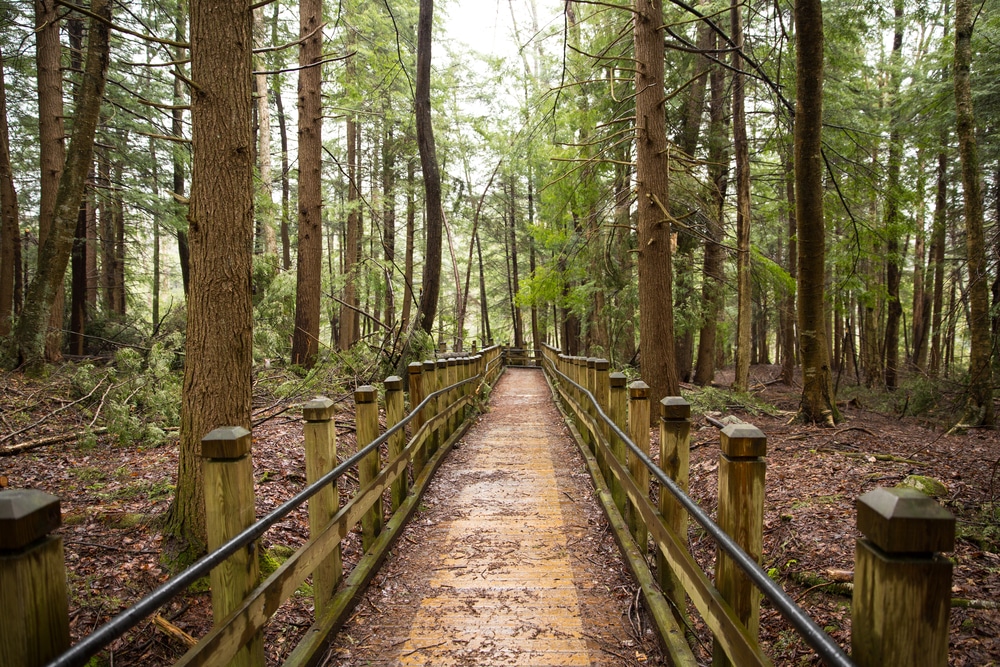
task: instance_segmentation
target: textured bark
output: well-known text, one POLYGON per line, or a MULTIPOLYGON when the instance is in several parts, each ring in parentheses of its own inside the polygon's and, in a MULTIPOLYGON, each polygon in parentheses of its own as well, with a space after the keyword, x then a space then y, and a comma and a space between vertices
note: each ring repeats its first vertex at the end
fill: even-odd
POLYGON ((962 171, 970 312, 970 352, 968 398, 962 425, 993 425, 994 412, 991 370, 990 316, 988 298, 989 278, 985 252, 984 227, 984 209, 980 181, 978 149, 976 137, 970 73, 972 56, 971 41, 976 13, 970 0, 956 0, 955 29, 954 84, 957 118, 957 133, 962 171))
POLYGON ((322 260, 322 204, 321 181, 322 153, 322 102, 321 98, 322 66, 318 64, 322 57, 322 0, 308 0, 300 4, 300 37, 298 99, 298 243, 295 324, 291 351, 292 363, 311 368, 318 354, 322 260))
MULTIPOLYGON (((37 81, 39 118, 40 191, 39 210, 39 247, 44 245, 53 227, 57 195, 66 158, 61 60, 60 27, 58 8, 56 0, 35 0, 37 81)), ((45 347, 45 356, 50 361, 57 361, 61 355, 64 294, 64 287, 60 281, 52 298, 45 347)))
POLYGON ((745 105, 745 76, 742 71, 743 61, 741 54, 744 41, 743 35, 742 4, 739 0, 731 0, 731 34, 737 48, 733 53, 733 143, 734 149, 737 210, 736 232, 737 242, 737 342, 733 388, 737 391, 747 391, 749 378, 752 311, 750 261, 750 177, 749 150, 746 126, 745 105))
POLYGON ((395 297, 392 288, 392 274, 395 265, 396 247, 396 210, 395 206, 396 172, 395 162, 397 147, 390 118, 391 110, 389 101, 386 100, 384 109, 386 126, 383 139, 382 154, 383 225, 382 238, 382 247, 385 260, 384 264, 386 273, 385 306, 384 322, 391 327, 394 327, 396 315, 395 297))
MULTIPOLYGON (((281 146, 282 184, 280 233, 281 241, 282 270, 288 271, 291 267, 291 248, 289 223, 290 211, 290 188, 288 138, 286 119, 281 94, 275 94, 276 112, 281 146)), ((276 2, 275 7, 280 6, 276 2)))
MULTIPOLYGON (((781 382, 789 387, 793 384, 797 355, 795 332, 796 308, 796 295, 793 289, 782 299, 782 331, 781 382)), ((798 258, 796 237, 795 192, 795 178, 793 166, 787 151, 784 152, 787 210, 787 242, 788 271, 791 278, 797 281, 798 267, 797 262, 798 258)))
POLYGON ((925 153, 921 148, 918 152, 917 198, 917 232, 914 249, 913 294, 912 336, 913 343, 909 362, 913 368, 922 369, 926 367, 927 358, 931 286, 929 285, 926 260, 926 170, 925 153))
MULTIPOLYGON (((51 324, 50 317, 70 259, 85 182, 92 161, 94 141, 106 79, 109 56, 109 29, 104 21, 93 19, 90 26, 85 69, 82 77, 79 96, 73 120, 73 128, 64 168, 61 174, 50 228, 45 241, 39 248, 37 272, 28 289, 17 333, 18 358, 28 369, 38 369, 49 356, 47 352, 47 325, 51 324)), ((91 10, 95 15, 110 20, 110 8, 106 0, 94 0, 91 10)))
POLYGON ((441 185, 431 118, 430 89, 432 28, 434 0, 420 0, 418 28, 416 86, 414 103, 415 109, 417 138, 425 190, 426 240, 422 280, 422 289, 419 311, 419 327, 429 334, 432 330, 438 306, 442 253, 442 232, 441 185))
POLYGON ((936 173, 935 198, 935 208, 932 227, 930 258, 933 276, 931 330, 931 341, 929 363, 929 372, 932 377, 936 377, 940 371, 942 359, 941 332, 943 316, 944 256, 946 233, 947 207, 947 181, 948 165, 947 153, 942 149, 938 154, 938 161, 936 173))
MULTIPOLYGON (((184 95, 183 70, 181 63, 187 58, 186 49, 175 47, 174 56, 176 62, 173 94, 174 108, 171 112, 171 130, 174 137, 182 138, 184 134, 183 110, 179 107, 187 102, 184 95)), ((178 228, 177 233, 178 254, 185 297, 189 294, 190 280, 190 253, 187 229, 178 228)), ((185 191, 185 170, 182 149, 176 145, 173 152, 172 190, 176 197, 183 198, 185 191)), ((177 9, 175 37, 176 41, 182 43, 186 41, 185 28, 188 16, 184 10, 184 2, 180 2, 177 9)))
POLYGON ((2 53, 0 53, 0 338, 10 334, 14 303, 15 277, 18 273, 15 248, 20 245, 18 202, 13 180, 9 148, 9 131, 7 117, 6 93, 2 53))
POLYGON ((191 0, 191 76, 197 87, 193 90, 191 111, 193 163, 189 216, 190 278, 187 318, 187 339, 182 397, 179 470, 174 500, 166 518, 166 532, 175 538, 188 557, 204 551, 206 542, 204 497, 200 451, 202 438, 215 428, 226 426, 250 427, 252 346, 252 303, 251 286, 254 227, 253 204, 253 150, 251 74, 252 22, 249 0, 191 0))
POLYGON ((415 162, 411 157, 407 160, 406 211, 406 231, 404 269, 404 293, 401 317, 401 324, 402 330, 407 331, 409 328, 412 306, 414 299, 412 284, 413 280, 413 256, 414 252, 416 207, 415 192, 415 162))
POLYGON ((725 91, 726 83, 726 72, 720 65, 711 70, 710 120, 708 146, 708 165, 710 181, 712 186, 711 197, 713 205, 708 217, 703 262, 702 296, 703 306, 703 318, 699 336, 699 345, 694 379, 695 383, 704 386, 712 382, 715 376, 717 353, 717 327, 724 305, 724 251, 721 245, 723 238, 723 217, 728 179, 728 170, 725 91))
MULTIPOLYGON (((79 209, 70 262, 71 288, 71 299, 68 349, 71 354, 80 355, 84 354, 84 334, 87 317, 87 266, 88 262, 87 231, 88 212, 92 207, 92 189, 89 197, 86 189, 79 209)), ((83 19, 73 18, 67 22, 70 44, 70 62, 72 71, 80 71, 83 65, 84 41, 83 19)), ((87 180, 92 182, 92 172, 87 180)))
MULTIPOLYGON (((257 155, 259 166, 260 190, 260 203, 258 216, 260 221, 259 246, 264 253, 271 256, 277 256, 278 249, 272 198, 273 179, 271 165, 271 130, 267 75, 257 72, 254 76, 258 129, 257 155)), ((263 28, 263 7, 258 7, 254 12, 254 20, 259 34, 263 28)), ((258 69, 264 69, 263 63, 258 60, 258 69)))
POLYGON ((808 422, 834 423, 840 419, 834 396, 825 327, 825 226, 823 208, 823 161, 821 151, 823 65, 823 25, 821 0, 797 0, 795 18, 797 56, 796 63, 797 80, 794 137, 795 141, 796 203, 799 260, 798 291, 798 311, 800 346, 803 374, 803 387, 799 415, 808 422))
MULTIPOLYGON (((346 350, 358 341, 355 332, 358 325, 356 307, 358 299, 357 292, 357 266, 359 258, 360 228, 360 190, 357 184, 358 172, 357 167, 359 130, 356 118, 349 114, 346 125, 348 190, 348 209, 346 235, 343 251, 343 259, 345 283, 339 318, 340 326, 339 349, 346 350)), ((354 66, 349 62, 347 70, 349 79, 354 77, 354 66)))
POLYGON ((903 147, 900 126, 899 92, 900 86, 900 63, 903 38, 903 1, 894 0, 894 12, 895 26, 892 52, 890 56, 890 88, 889 92, 890 116, 890 131, 885 199, 886 263, 887 312, 884 344, 884 384, 889 391, 897 388, 897 372, 899 364, 899 331, 902 308, 900 297, 901 268, 903 261, 899 240, 901 229, 900 200, 902 196, 900 178, 903 147))
POLYGON ((636 0, 633 6, 636 107, 636 164, 638 247, 638 290, 639 296, 641 368, 643 378, 650 387, 650 402, 656 404, 665 396, 678 395, 679 386, 672 342, 674 338, 672 287, 672 262, 670 242, 670 223, 665 213, 669 209, 667 147, 664 108, 664 69, 662 24, 663 24, 662 0, 636 0))

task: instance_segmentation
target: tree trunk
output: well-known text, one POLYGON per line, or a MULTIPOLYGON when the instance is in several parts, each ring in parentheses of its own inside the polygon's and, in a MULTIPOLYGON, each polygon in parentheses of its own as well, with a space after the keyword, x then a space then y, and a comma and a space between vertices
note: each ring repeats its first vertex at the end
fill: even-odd
MULTIPOLYGON (((795 335, 796 307, 796 293, 790 288, 782 301, 782 333, 781 382, 787 386, 793 385, 797 354, 795 335)), ((788 149, 783 151, 786 188, 787 212, 787 242, 788 271, 791 278, 797 280, 798 267, 797 262, 798 258, 796 236, 797 222, 795 212, 795 176, 788 149)))
MULTIPOLYGON (((340 332, 339 349, 348 350, 357 340, 355 333, 358 323, 356 308, 358 300, 357 292, 359 249, 361 236, 360 229, 360 190, 357 183, 358 171, 356 167, 358 156, 358 143, 359 131, 356 117, 350 113, 347 119, 346 128, 348 175, 347 225, 344 249, 344 274, 345 282, 340 313, 340 332)), ((348 63, 347 76, 352 81, 356 76, 352 58, 348 63)))
POLYGON ((926 167, 924 151, 921 147, 918 151, 917 186, 917 232, 914 251, 913 294, 913 313, 912 317, 913 349, 910 361, 911 366, 916 369, 926 368, 930 305, 930 293, 926 270, 926 167))
POLYGON ((441 185, 431 118, 430 87, 432 32, 434 4, 433 0, 420 0, 418 26, 416 87, 414 100, 417 138, 424 180, 426 223, 426 245, 422 281, 422 290, 419 310, 420 328, 430 335, 433 328, 439 298, 442 251, 442 226, 441 185))
POLYGON ((10 334, 14 309, 15 277, 19 274, 16 249, 20 244, 20 231, 17 195, 15 190, 10 159, 10 148, 5 83, 2 51, 0 54, 0 338, 10 334))
POLYGON ((291 353, 292 363, 311 369, 318 355, 322 258, 322 199, 321 184, 322 152, 322 65, 318 64, 322 57, 322 0, 306 0, 300 3, 300 36, 298 106, 298 161, 299 165, 298 194, 298 241, 295 322, 291 353))
POLYGON ((737 242, 737 297, 738 301, 736 358, 733 388, 737 391, 747 392, 749 377, 752 311, 751 295, 750 214, 750 176, 749 153, 745 112, 745 76, 742 71, 743 63, 741 52, 744 42, 743 33, 742 4, 737 0, 731 0, 731 34, 736 47, 732 54, 733 72, 733 144, 734 148, 737 210, 736 232, 737 242))
POLYGON ((976 14, 970 0, 957 0, 955 21, 954 87, 956 102, 957 122, 956 126, 962 172, 967 256, 969 298, 971 313, 969 324, 971 343, 969 367, 968 401, 961 424, 967 426, 994 424, 994 413, 991 368, 990 316, 988 298, 989 278, 985 252, 983 202, 980 183, 979 162, 970 74, 972 57, 971 42, 976 14))
POLYGON ((414 301, 413 288, 413 259, 415 240, 415 224, 416 210, 415 187, 415 162, 410 157, 407 161, 406 212, 406 233, 404 267, 404 293, 401 318, 401 327, 403 331, 408 331, 410 322, 412 305, 414 301))
POLYGON ((110 8, 106 0, 95 0, 91 8, 91 12, 105 20, 92 19, 89 32, 85 70, 82 78, 79 99, 74 115, 72 132, 65 165, 60 178, 50 232, 39 249, 37 272, 28 289, 17 333, 18 359, 32 370, 42 367, 46 358, 46 333, 57 292, 64 279, 72 248, 85 181, 91 165, 96 130, 106 79, 109 56, 109 32, 110 8))
POLYGON ((796 107, 794 133, 796 184, 796 214, 799 257, 798 292, 798 310, 800 345, 803 374, 803 387, 800 409, 801 417, 807 421, 831 424, 840 420, 833 391, 825 327, 825 228, 823 206, 823 161, 821 151, 823 62, 823 24, 821 0, 797 0, 795 14, 796 44, 796 107))
POLYGON ((944 137, 938 155, 935 191, 935 208, 932 226, 930 261, 933 268, 933 286, 929 372, 932 377, 936 377, 940 371, 942 359, 941 337, 944 284, 944 255, 946 236, 947 208, 947 185, 948 157, 944 147, 946 146, 946 137, 944 137))
MULTIPOLYGON (((187 58, 184 47, 174 47, 174 58, 176 62, 174 75, 173 98, 174 107, 171 111, 172 123, 171 127, 172 135, 177 138, 184 138, 183 110, 181 106, 185 104, 183 67, 181 63, 187 58)), ((181 270, 183 289, 186 298, 189 294, 190 276, 190 252, 187 229, 179 226, 177 231, 178 257, 181 270)), ((185 170, 183 149, 176 145, 173 150, 173 193, 179 200, 183 199, 185 191, 185 170)), ((186 40, 184 28, 187 20, 187 15, 184 11, 184 3, 180 2, 177 7, 178 15, 176 19, 175 41, 183 44, 186 40)), ((182 216, 178 215, 180 225, 182 216)))
POLYGON ((710 384, 714 379, 717 355, 717 326, 724 308, 724 280, 723 217, 728 179, 729 160, 726 152, 728 141, 726 126, 726 73, 720 64, 711 70, 710 81, 711 87, 708 162, 712 207, 708 217, 703 260, 703 277, 702 284, 703 318, 699 336, 699 344, 694 383, 704 386, 710 384))
MULTIPOLYGON (((38 223, 39 232, 38 239, 39 247, 44 246, 53 228, 57 195, 66 158, 63 95, 63 79, 61 66, 62 50, 60 39, 60 24, 58 4, 55 0, 35 0, 37 82, 39 119, 40 193, 38 223)), ((47 324, 48 330, 41 333, 45 338, 45 356, 48 361, 58 361, 61 355, 64 297, 64 287, 60 279, 45 315, 50 318, 47 324)))
POLYGON ((252 305, 251 283, 254 228, 253 151, 251 72, 252 22, 249 0, 191 0, 191 74, 198 87, 193 91, 191 114, 193 162, 191 201, 189 210, 190 278, 187 318, 187 340, 182 394, 179 472, 174 500, 167 514, 165 532, 175 538, 180 566, 205 550, 205 511, 200 451, 202 438, 218 426, 251 427, 252 305))
MULTIPOLYGON (((84 354, 84 334, 87 317, 87 266, 88 262, 87 231, 88 212, 93 206, 93 191, 92 187, 93 175, 91 164, 79 210, 70 261, 71 293, 69 350, 71 354, 80 355, 84 354)), ((84 42, 84 29, 82 19, 73 18, 68 21, 68 28, 70 47, 70 64, 72 72, 81 71, 83 66, 84 42)), ((77 100, 80 92, 79 87, 76 91, 77 100)))
MULTIPOLYGON (((263 252, 270 257, 276 257, 278 252, 272 196, 271 139, 271 130, 267 75, 263 73, 255 73, 254 77, 258 128, 257 154, 259 166, 260 190, 258 213, 260 221, 260 245, 263 252)), ((259 7, 254 10, 254 20, 259 32, 263 32, 263 8, 259 7)), ((263 69, 263 60, 258 57, 258 68, 263 69)))
MULTIPOLYGON (((291 267, 291 249, 289 221, 290 215, 290 189, 288 136, 285 114, 280 90, 275 90, 275 99, 281 149, 282 179, 281 216, 280 229, 281 243, 282 269, 287 272, 291 267)), ((276 2, 275 7, 279 7, 276 2)))
POLYGON ((397 148, 390 118, 392 112, 389 100, 385 99, 385 127, 382 150, 383 234, 382 244, 385 261, 385 277, 386 281, 385 298, 385 311, 384 322, 393 329, 396 315, 395 299, 392 287, 392 274, 394 270, 396 250, 395 239, 396 214, 395 205, 396 173, 395 161, 397 148))
POLYGON ((885 202, 886 258, 887 316, 884 343, 884 382, 887 390, 892 391, 897 388, 897 372, 899 364, 899 329, 902 310, 900 290, 902 258, 899 243, 901 232, 900 200, 902 196, 900 178, 901 164, 903 148, 900 127, 899 91, 901 74, 900 65, 903 36, 903 0, 894 0, 894 15, 895 25, 893 46, 890 58, 890 88, 889 92, 890 116, 890 133, 888 151, 888 161, 885 202))
POLYGON ((674 337, 672 286, 672 263, 670 241, 667 147, 664 109, 664 69, 662 25, 663 21, 662 0, 636 0, 633 6, 634 16, 636 115, 636 163, 638 246, 638 281, 640 324, 640 348, 642 377, 650 387, 650 402, 655 405, 664 397, 678 395, 679 387, 674 356, 674 346, 670 344, 674 337))
POLYGON ((481 322, 481 327, 485 336, 484 347, 488 344, 492 342, 493 338, 489 316, 488 303, 485 280, 485 276, 480 238, 477 231, 475 238, 478 259, 480 300, 481 322))

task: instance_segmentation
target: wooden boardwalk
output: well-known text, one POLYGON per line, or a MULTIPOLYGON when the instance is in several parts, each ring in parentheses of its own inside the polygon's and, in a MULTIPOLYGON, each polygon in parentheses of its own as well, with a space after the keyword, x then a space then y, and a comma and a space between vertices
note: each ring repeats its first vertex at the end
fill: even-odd
POLYGON ((661 664, 655 639, 633 607, 634 588, 593 495, 582 458, 566 431, 541 372, 511 368, 500 380, 491 401, 491 408, 449 455, 424 497, 422 508, 405 531, 354 615, 337 637, 329 655, 332 665, 592 665, 661 664))

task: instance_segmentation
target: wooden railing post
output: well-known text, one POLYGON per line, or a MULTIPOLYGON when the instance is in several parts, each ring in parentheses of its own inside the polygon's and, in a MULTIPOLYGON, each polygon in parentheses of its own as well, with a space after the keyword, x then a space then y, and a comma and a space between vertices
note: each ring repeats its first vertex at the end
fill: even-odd
MULTIPOLYGON (((411 412, 421 403, 426 395, 424 388, 422 372, 422 365, 419 361, 408 364, 409 408, 411 412)), ((413 473, 415 478, 422 470, 426 461, 426 444, 413 452, 413 473)), ((411 431, 411 436, 417 432, 425 421, 425 413, 422 409, 413 418, 410 423, 411 431)))
POLYGON ((41 667, 70 647, 70 642, 67 588, 62 536, 49 534, 61 525, 60 501, 58 497, 36 490, 7 490, 0 493, 0 609, 4 609, 4 617, 0 627, 0 665, 41 667))
MULTIPOLYGON (((373 386, 364 385, 355 390, 356 417, 356 438, 359 451, 377 438, 379 434, 377 392, 373 386)), ((382 530, 384 518, 381 495, 374 504, 362 517, 362 549, 367 552, 382 530)), ((377 448, 359 461, 359 482, 362 490, 374 481, 380 471, 380 453, 377 448)))
MULTIPOLYGON (((752 558, 760 564, 762 550, 764 488, 766 465, 766 436, 757 428, 748 424, 731 424, 722 429, 720 443, 721 452, 718 473, 718 499, 717 523, 752 558)), ((759 614, 760 592, 729 556, 719 548, 716 563, 716 587, 754 638, 759 636, 759 614)), ((731 665, 719 643, 715 642, 713 665, 731 665)))
MULTIPOLYGON (((609 374, 609 407, 608 414, 611 419, 623 432, 628 433, 627 408, 628 399, 627 382, 626 376, 620 372, 614 372, 609 374)), ((613 478, 611 486, 612 495, 617 508, 623 517, 627 515, 626 508, 627 498, 625 489, 620 480, 613 478)), ((625 444, 618 436, 611 434, 610 441, 612 453, 623 468, 627 465, 628 458, 625 444)))
MULTIPOLYGON (((630 437, 635 445, 648 456, 650 440, 649 434, 650 426, 649 385, 640 380, 629 384, 629 403, 628 416, 630 437)), ((636 498, 630 510, 628 517, 629 526, 640 550, 644 554, 648 553, 648 530, 639 512, 637 505, 641 498, 636 498)), ((638 457, 630 455, 630 471, 640 493, 648 499, 649 479, 649 470, 638 457)))
MULTIPOLYGON (((596 359, 595 364, 595 372, 592 392, 595 396, 600 410, 607 414, 609 407, 609 372, 610 362, 605 359, 596 359)), ((605 452, 600 446, 600 437, 595 443, 595 451, 597 460, 603 476, 607 484, 611 487, 612 481, 607 462, 605 452)), ((600 419, 595 408, 594 416, 598 432, 610 446, 610 431, 606 423, 600 419)))
MULTIPOLYGON (((337 446, 333 401, 325 397, 318 397, 303 406, 306 473, 307 484, 311 484, 337 466, 337 446)), ((343 573, 340 546, 338 545, 327 560, 320 564, 313 573, 314 604, 316 618, 320 617, 332 599, 343 573)), ((339 509, 339 494, 336 481, 321 490, 308 501, 310 537, 319 535, 339 509)))
POLYGON ((955 518, 950 512, 929 497, 916 490, 879 488, 862 495, 857 502, 857 527, 864 537, 857 539, 852 614, 852 657, 860 667, 944 667, 948 664, 949 618, 951 603, 952 563, 938 552, 953 551, 955 540, 955 518))
MULTIPOLYGON (((438 360, 438 388, 440 389, 451 386, 454 382, 454 378, 455 366, 454 359, 443 358, 438 360)), ((440 433, 439 446, 444 445, 447 441, 453 431, 453 418, 450 417, 445 420, 443 428, 440 433)), ((439 412, 445 412, 450 406, 454 399, 454 390, 448 390, 443 395, 441 400, 439 400, 439 412)))
MULTIPOLYGON (((691 406, 686 400, 679 397, 664 397, 660 402, 660 467, 686 494, 689 489, 690 421, 691 406)), ((675 614, 680 622, 686 615, 685 591, 683 585, 671 570, 662 552, 657 551, 658 580, 661 588, 673 604, 675 614)), ((666 525, 684 545, 687 541, 687 513, 673 495, 667 489, 660 487, 659 508, 666 525)))
MULTIPOLYGON (((386 414, 386 426, 387 430, 402 421, 404 414, 403 379, 397 376, 390 376, 384 381, 386 414)), ((398 509, 405 499, 408 491, 408 477, 405 470, 392 484, 391 491, 391 507, 393 514, 398 509)), ((405 443, 405 432, 401 429, 390 437, 388 443, 388 457, 391 462, 402 453, 405 443)))
MULTIPOLYGON (((424 389, 424 397, 429 396, 434 393, 440 388, 438 383, 437 362, 433 360, 424 360, 423 365, 424 389)), ((423 456, 425 461, 430 458, 437 449, 438 435, 440 427, 435 427, 430 430, 423 449, 423 456)), ((424 412, 424 421, 429 422, 437 416, 442 399, 438 397, 430 400, 424 412)))
MULTIPOLYGON (((202 439, 203 472, 204 476, 208 549, 214 551, 255 522, 255 510, 253 468, 251 454, 252 434, 244 427, 222 427, 212 431, 202 439)), ((244 598, 255 588, 259 580, 258 543, 239 550, 210 572, 214 624, 218 624, 243 602, 244 598)), ((262 636, 259 632, 243 646, 229 664, 234 667, 256 667, 265 665, 262 636)))

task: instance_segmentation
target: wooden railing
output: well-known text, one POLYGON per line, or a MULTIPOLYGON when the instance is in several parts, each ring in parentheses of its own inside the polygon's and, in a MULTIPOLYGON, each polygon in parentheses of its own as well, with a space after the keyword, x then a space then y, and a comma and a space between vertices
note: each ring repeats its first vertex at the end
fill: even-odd
POLYGON ((502 348, 494 345, 470 356, 444 355, 439 359, 409 364, 409 412, 404 414, 403 378, 392 376, 384 381, 386 431, 380 435, 377 390, 372 386, 359 387, 355 393, 358 451, 338 465, 332 401, 321 396, 303 405, 307 488, 255 523, 250 431, 226 426, 210 432, 202 441, 208 537, 211 553, 69 649, 66 579, 61 538, 50 534, 59 524, 59 499, 39 491, 7 491, 0 494, 0 603, 7 612, 0 628, 0 666, 85 665, 92 656, 203 575, 210 573, 215 627, 175 665, 264 665, 262 629, 281 604, 312 574, 315 612, 314 622, 284 665, 307 665, 325 648, 328 637, 342 624, 410 516, 440 461, 468 427, 473 403, 495 383, 503 368, 502 348), (259 580, 257 551, 260 535, 308 499, 310 540, 263 581, 259 580), (341 558, 341 542, 360 521, 364 553, 352 570, 345 574, 341 558), (356 464, 361 487, 344 507, 339 507, 338 478, 356 464), (388 462, 381 466, 380 447, 388 447, 388 462))
POLYGON ((750 424, 731 424, 720 430, 717 524, 688 495, 691 406, 681 397, 665 397, 659 404, 660 449, 658 466, 649 457, 650 410, 648 386, 639 379, 628 384, 623 373, 611 373, 607 360, 565 356, 548 345, 543 349, 544 367, 588 464, 606 511, 675 665, 697 665, 683 634, 688 597, 714 637, 713 665, 771 665, 758 642, 760 598, 764 594, 826 664, 869 667, 946 666, 952 563, 939 554, 954 549, 955 517, 930 498, 910 489, 876 489, 858 498, 857 527, 864 536, 857 541, 852 617, 852 649, 850 658, 761 568, 767 436, 750 424), (687 549, 688 520, 693 519, 718 543, 714 585, 687 549), (646 557, 650 542, 655 552, 655 572, 649 568, 646 557), (657 483, 651 494, 650 477, 657 483))

